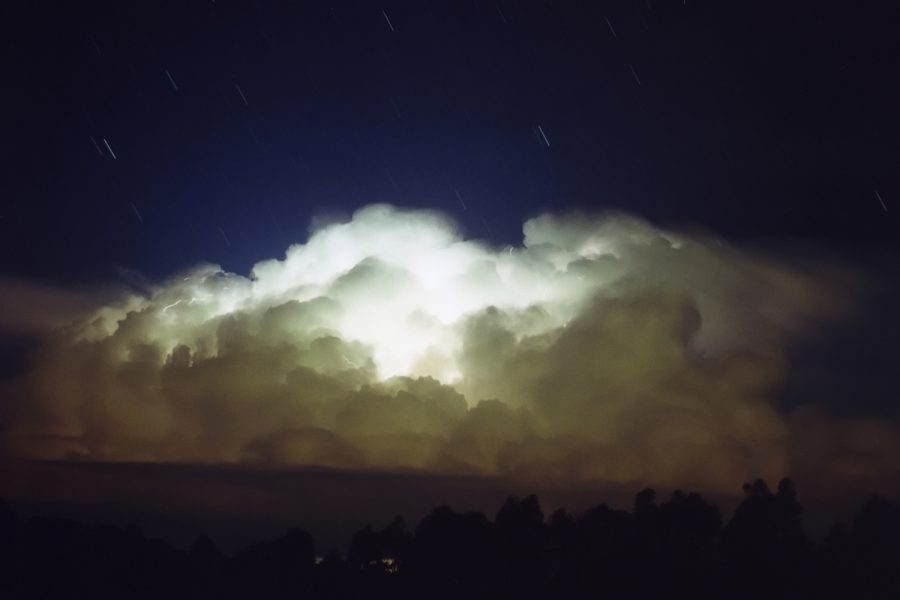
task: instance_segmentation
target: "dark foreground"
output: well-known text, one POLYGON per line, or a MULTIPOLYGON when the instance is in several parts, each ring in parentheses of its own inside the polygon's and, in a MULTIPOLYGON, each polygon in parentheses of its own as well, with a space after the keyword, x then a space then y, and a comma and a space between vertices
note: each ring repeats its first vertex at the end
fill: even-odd
POLYGON ((651 489, 636 494, 632 511, 613 510, 603 503, 575 517, 560 509, 545 519, 535 496, 507 499, 492 521, 480 513, 457 513, 447 507, 437 507, 410 532, 399 518, 380 531, 366 528, 355 534, 346 557, 334 553, 317 560, 314 538, 296 528, 277 539, 249 546, 232 557, 222 555, 209 538, 199 537, 187 552, 144 536, 137 528, 89 527, 70 521, 37 517, 24 521, 0 501, 0 597, 25 598, 557 598, 900 598, 900 507, 874 496, 862 507, 849 527, 837 525, 821 544, 809 541, 802 526, 802 509, 790 480, 783 480, 773 494, 762 480, 744 487, 745 498, 726 524, 717 507, 694 493, 677 492, 660 505, 651 489))

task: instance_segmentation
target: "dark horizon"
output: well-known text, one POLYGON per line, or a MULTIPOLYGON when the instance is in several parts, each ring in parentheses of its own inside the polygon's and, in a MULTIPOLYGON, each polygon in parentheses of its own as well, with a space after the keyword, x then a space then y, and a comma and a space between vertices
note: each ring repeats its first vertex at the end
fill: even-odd
POLYGON ((762 479, 743 485, 743 496, 729 516, 696 492, 676 490, 667 498, 648 487, 634 494, 631 506, 623 511, 602 502, 580 511, 543 510, 537 496, 507 496, 492 520, 481 511, 455 510, 443 502, 412 522, 399 514, 383 526, 366 523, 341 547, 318 546, 316 537, 296 526, 222 554, 217 543, 201 531, 183 548, 175 548, 131 522, 125 527, 81 523, 38 515, 23 520, 0 498, 0 591, 24 596, 131 597, 292 597, 386 597, 487 597, 502 593, 529 598, 604 593, 650 599, 666 593, 702 598, 777 596, 842 598, 849 594, 885 599, 900 591, 896 568, 900 555, 900 506, 871 495, 848 522, 836 522, 822 539, 809 538, 804 525, 805 509, 793 480, 783 478, 772 491, 762 479))
MULTIPOLYGON (((411 523, 419 520, 434 506, 446 504, 459 511, 489 512, 508 496, 538 495, 548 514, 562 507, 577 514, 602 502, 618 509, 629 509, 635 494, 646 486, 639 483, 595 482, 567 488, 544 486, 475 474, 438 474, 419 471, 349 470, 320 467, 267 467, 225 464, 86 463, 30 460, 0 462, 0 497, 27 515, 62 517, 97 525, 139 525, 148 535, 157 536, 185 550, 199 534, 209 535, 224 552, 233 552, 259 539, 271 538, 296 525, 309 532, 327 548, 345 551, 353 533, 366 525, 379 526, 399 516, 411 523)), ((800 480, 797 486, 806 497, 815 499, 804 512, 804 523, 811 540, 822 541, 836 523, 850 524, 854 513, 877 489, 819 489, 800 480)), ((703 493, 704 497, 719 506, 727 518, 742 500, 741 483, 736 480, 732 493, 703 493)), ((883 486, 881 496, 900 504, 900 486, 883 486)), ((668 497, 679 488, 654 487, 660 497, 668 497)))

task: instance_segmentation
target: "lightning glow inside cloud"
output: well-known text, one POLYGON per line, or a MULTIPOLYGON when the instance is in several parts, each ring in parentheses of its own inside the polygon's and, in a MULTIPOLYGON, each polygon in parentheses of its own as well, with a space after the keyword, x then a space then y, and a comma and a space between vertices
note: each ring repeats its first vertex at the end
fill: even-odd
MULTIPOLYGON (((663 231, 633 216, 617 214, 596 217, 543 215, 526 222, 521 246, 500 248, 464 238, 451 220, 439 213, 374 205, 359 210, 349 221, 320 228, 304 243, 291 246, 283 259, 259 262, 247 278, 210 265, 193 268, 147 291, 122 293, 47 336, 29 371, 3 391, 8 409, 2 434, 8 453, 25 457, 310 465, 350 468, 405 468, 575 482, 589 480, 636 481, 731 490, 742 479, 795 472, 807 447, 792 430, 794 419, 777 408, 777 394, 787 368, 784 350, 810 328, 841 317, 851 309, 832 281, 768 258, 742 252, 708 236, 663 231)), ((802 423, 824 422, 807 409, 802 423)), ((895 431, 889 426, 880 438, 889 441, 895 431)))

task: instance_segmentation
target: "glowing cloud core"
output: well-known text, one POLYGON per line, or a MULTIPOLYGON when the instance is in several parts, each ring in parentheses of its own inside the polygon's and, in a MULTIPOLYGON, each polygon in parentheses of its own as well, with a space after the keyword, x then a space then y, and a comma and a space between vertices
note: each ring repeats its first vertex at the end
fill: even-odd
MULTIPOLYGON (((307 304, 322 300, 333 303, 332 310, 323 311, 302 326, 369 346, 381 380, 396 376, 430 376, 449 384, 462 377, 456 357, 461 352, 461 319, 490 307, 515 313, 529 309, 541 313, 527 332, 532 335, 556 329, 570 320, 579 306, 602 284, 603 277, 585 278, 581 272, 567 269, 574 262, 612 257, 614 242, 594 235, 569 247, 551 246, 539 235, 547 232, 537 224, 536 243, 526 238, 524 247, 496 250, 481 243, 462 239, 452 222, 437 213, 399 211, 387 205, 373 205, 358 211, 351 222, 331 225, 313 233, 307 243, 290 246, 285 259, 257 263, 250 278, 223 272, 217 267, 202 267, 171 281, 149 297, 127 303, 122 311, 104 317, 102 333, 108 334, 117 327, 108 320, 120 320, 128 311, 151 311, 159 316, 152 341, 170 349, 183 344, 202 357, 217 350, 206 324, 238 312, 252 313, 293 301, 307 304)), ((298 337, 307 337, 307 331, 298 331, 298 337)))

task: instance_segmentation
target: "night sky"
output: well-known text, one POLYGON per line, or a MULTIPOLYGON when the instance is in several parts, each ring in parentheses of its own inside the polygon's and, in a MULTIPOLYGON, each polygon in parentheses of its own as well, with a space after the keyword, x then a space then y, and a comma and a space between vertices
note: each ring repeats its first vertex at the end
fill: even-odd
POLYGON ((747 2, 437 2, 371 3, 219 2, 36 3, 5 21, 4 52, 6 56, 0 269, 4 275, 68 282, 108 279, 126 268, 156 278, 201 261, 210 261, 243 274, 259 259, 280 256, 289 244, 304 240, 312 216, 343 216, 372 201, 440 209, 453 215, 471 236, 501 244, 521 242, 520 221, 544 210, 620 208, 665 224, 698 224, 731 238, 803 237, 834 243, 882 242, 896 238, 900 117, 900 47, 897 3, 747 2))
POLYGON ((790 475, 825 504, 872 490, 900 498, 900 411, 894 361, 900 341, 900 235, 900 3, 646 1, 556 2, 242 2, 17 3, 3 18, 3 128, 0 191, 0 494, 25 507, 88 507, 93 516, 164 510, 190 524, 199 513, 222 523, 285 517, 302 496, 316 534, 338 545, 359 521, 403 511, 414 516, 442 498, 473 508, 494 504, 508 492, 544 491, 559 503, 587 506, 602 489, 626 498, 637 486, 684 487, 729 497, 748 480, 790 475))

